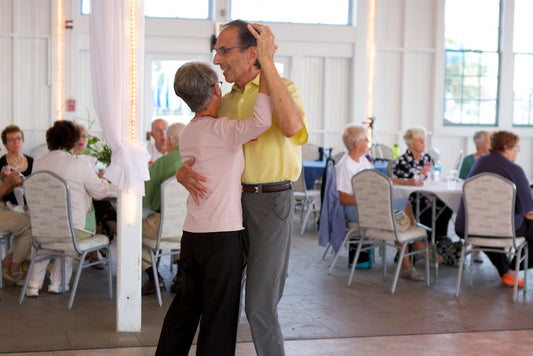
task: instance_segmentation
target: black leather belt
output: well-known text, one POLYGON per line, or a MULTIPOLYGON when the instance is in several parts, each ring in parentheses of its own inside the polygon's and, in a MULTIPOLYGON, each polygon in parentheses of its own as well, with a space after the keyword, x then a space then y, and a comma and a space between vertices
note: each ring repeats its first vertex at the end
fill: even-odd
POLYGON ((254 185, 246 184, 242 184, 243 192, 250 193, 259 193, 278 192, 288 190, 292 188, 292 182, 288 181, 284 181, 286 182, 274 183, 262 184, 254 185))

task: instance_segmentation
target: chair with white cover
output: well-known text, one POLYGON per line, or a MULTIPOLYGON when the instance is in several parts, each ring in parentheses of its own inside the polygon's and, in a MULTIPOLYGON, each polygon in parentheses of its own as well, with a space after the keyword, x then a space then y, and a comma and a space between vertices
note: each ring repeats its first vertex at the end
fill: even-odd
MULTIPOLYGON (((520 264, 524 262, 524 286, 523 291, 525 297, 527 286, 528 251, 526 237, 517 237, 515 232, 514 219, 515 210, 516 188, 512 182, 498 175, 491 173, 481 173, 467 180, 463 186, 463 200, 465 212, 465 223, 464 242, 462 247, 456 286, 456 296, 459 296, 464 260, 467 252, 483 251, 488 252, 508 254, 516 257, 515 271, 519 271, 520 264)), ((518 278, 515 278, 512 300, 516 303, 518 288, 518 278)), ((473 260, 471 258, 470 271, 470 284, 472 285, 473 260)))
MULTIPOLYGON (((429 256, 428 242, 426 230, 420 227, 411 225, 407 230, 402 232, 398 231, 396 224, 392 201, 393 195, 393 187, 389 178, 377 170, 363 170, 352 177, 352 185, 358 211, 360 237, 347 286, 350 286, 361 250, 368 250, 377 246, 382 246, 383 272, 384 280, 386 276, 386 245, 398 249, 400 253, 390 294, 394 294, 401 268, 401 262, 404 257, 419 254, 429 256), (426 244, 424 249, 406 252, 408 245, 416 241, 422 241, 426 244), (402 246, 396 246, 396 241, 402 246)), ((426 285, 429 286, 429 258, 425 258, 426 278, 426 285)))
MULTIPOLYGON (((177 182, 176 178, 173 176, 165 180, 161 185, 161 216, 159 230, 156 240, 143 237, 142 241, 143 249, 147 249, 150 254, 150 260, 145 260, 145 262, 150 263, 154 274, 154 280, 158 282, 157 267, 159 259, 163 256, 171 256, 180 254, 180 250, 183 227, 183 223, 187 212, 186 203, 188 192, 182 185, 177 182)), ((159 283, 155 283, 156 287, 156 292, 159 306, 162 307, 162 301, 159 283)))
POLYGON ((316 189, 308 190, 305 183, 304 174, 303 168, 299 177, 293 184, 293 189, 295 201, 295 208, 300 211, 300 214, 302 223, 300 231, 300 235, 303 235, 304 231, 308 224, 311 213, 313 213, 315 222, 316 222, 318 214, 320 213, 320 190, 316 189))
MULTIPOLYGON (((11 238, 11 232, 7 231, 0 230, 0 260, 3 260, 7 254, 8 249, 9 250, 11 238)), ((0 288, 2 288, 3 284, 3 270, 1 274, 0 272, 0 288)))
POLYGON ((61 290, 66 292, 65 267, 65 257, 72 257, 78 264, 68 304, 68 311, 72 308, 82 269, 101 263, 107 266, 108 272, 108 283, 110 300, 113 298, 111 259, 109 240, 107 236, 100 234, 96 234, 84 239, 77 240, 72 220, 70 188, 66 181, 54 173, 47 171, 38 171, 27 178, 24 183, 25 196, 28 207, 32 233, 32 240, 34 251, 26 280, 19 299, 19 304, 23 303, 25 295, 33 268, 36 262, 53 258, 60 258, 62 265, 62 277, 61 290), (92 251, 105 250, 105 255, 103 259, 93 262, 86 261, 86 256, 92 251))

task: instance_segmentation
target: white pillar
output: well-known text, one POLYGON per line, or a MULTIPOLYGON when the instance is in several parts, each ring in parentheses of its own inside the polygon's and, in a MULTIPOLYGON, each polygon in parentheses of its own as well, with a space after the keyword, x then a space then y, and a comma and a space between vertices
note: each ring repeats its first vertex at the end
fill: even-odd
MULTIPOLYGON (((117 318, 116 330, 122 332, 140 332, 142 316, 141 274, 142 218, 142 197, 140 196, 119 191, 118 201, 117 272, 116 292, 117 308, 116 314, 117 318)), ((144 47, 144 0, 123 0, 123 12, 125 28, 124 59, 124 85, 122 138, 132 143, 141 144, 142 120, 142 102, 144 47), (132 5, 136 13, 132 16, 132 5)))

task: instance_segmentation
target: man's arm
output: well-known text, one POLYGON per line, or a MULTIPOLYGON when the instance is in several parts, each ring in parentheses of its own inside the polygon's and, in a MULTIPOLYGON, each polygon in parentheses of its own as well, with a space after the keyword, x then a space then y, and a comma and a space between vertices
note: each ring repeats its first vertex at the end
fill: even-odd
POLYGON ((192 167, 195 161, 194 157, 184 163, 176 172, 176 177, 177 181, 185 187, 198 206, 199 204, 199 198, 205 199, 205 194, 209 193, 209 190, 202 184, 199 182, 207 182, 207 178, 193 171, 191 167, 192 167))
MULTIPOLYGON (((264 63, 260 61, 261 67, 261 76, 266 76, 268 91, 272 101, 274 111, 278 119, 278 123, 283 134, 287 137, 291 137, 297 134, 304 126, 304 120, 295 101, 284 84, 274 64, 274 61, 267 61, 264 63)), ((248 25, 249 30, 256 39, 262 36, 274 37, 269 27, 258 24, 248 25)))

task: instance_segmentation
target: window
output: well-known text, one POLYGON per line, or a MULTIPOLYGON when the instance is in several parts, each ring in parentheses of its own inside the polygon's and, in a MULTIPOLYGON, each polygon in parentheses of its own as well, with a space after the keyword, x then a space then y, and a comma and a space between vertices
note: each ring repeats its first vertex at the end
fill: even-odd
MULTIPOLYGON (((144 2, 145 16, 149 17, 172 18, 199 19, 209 19, 210 0, 196 0, 192 1, 182 0, 151 0, 144 2)), ((86 15, 90 13, 90 0, 82 0, 81 10, 82 8, 82 14, 86 15)))
POLYGON ((289 1, 283 0, 231 0, 231 19, 242 19, 248 21, 295 23, 322 24, 335 25, 348 25, 352 23, 352 0, 293 0, 289 1))
POLYGON ((445 75, 444 125, 496 125, 498 109, 499 49, 499 29, 500 7, 499 0, 447 0, 445 7, 445 75), (479 12, 482 7, 483 17, 479 12))
POLYGON ((152 114, 151 121, 157 118, 163 118, 170 124, 177 122, 186 124, 192 119, 193 114, 186 103, 174 93, 173 84, 175 74, 178 68, 186 62, 185 60, 167 60, 163 61, 152 61, 151 91, 152 93, 152 114))
POLYGON ((513 106, 513 125, 520 126, 533 126, 533 43, 531 40, 531 34, 533 30, 533 24, 531 20, 531 11, 533 11, 533 2, 530 0, 515 0, 514 25, 514 34, 513 49, 514 53, 513 106))

